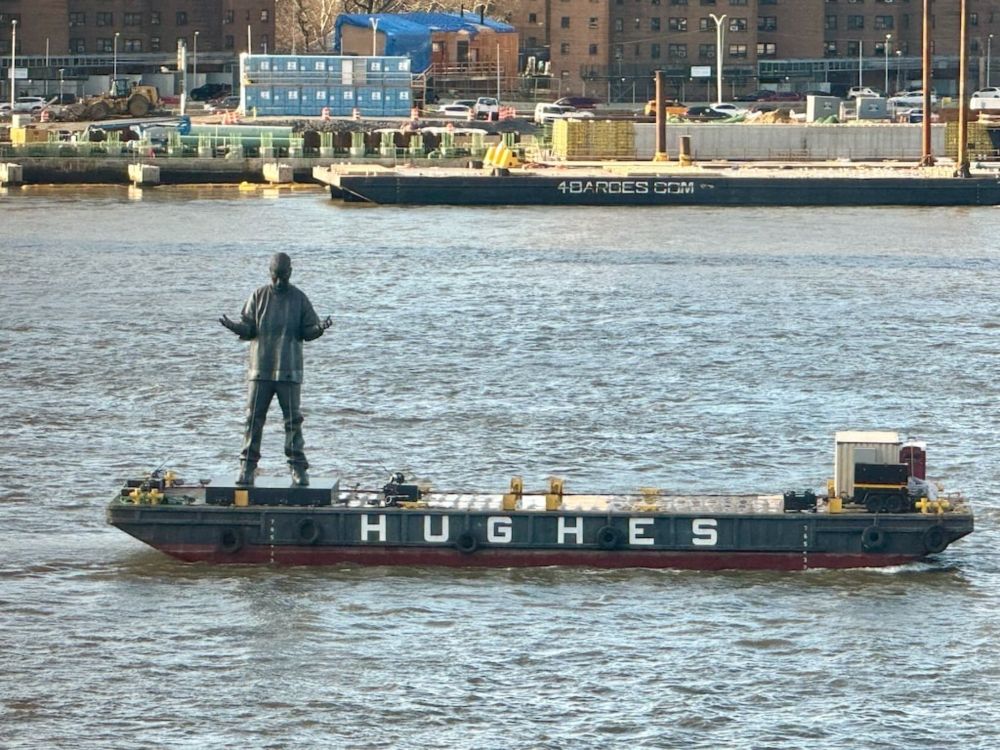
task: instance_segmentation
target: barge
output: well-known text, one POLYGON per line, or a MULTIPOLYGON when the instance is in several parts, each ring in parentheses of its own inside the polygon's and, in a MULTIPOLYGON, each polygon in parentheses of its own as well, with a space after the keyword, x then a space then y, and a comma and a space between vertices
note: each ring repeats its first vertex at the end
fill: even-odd
POLYGON ((430 168, 385 170, 327 167, 315 167, 313 178, 329 186, 331 197, 345 202, 396 205, 498 206, 505 205, 583 206, 742 206, 746 207, 849 206, 1000 206, 1000 180, 996 174, 959 178, 917 168, 802 167, 784 168, 745 167, 717 169, 695 167, 651 170, 649 166, 636 164, 633 168, 620 165, 607 169, 595 168, 478 169, 430 168))
POLYGON ((562 479, 551 478, 546 488, 531 493, 517 476, 506 493, 440 492, 395 474, 382 488, 347 488, 337 479, 315 479, 309 487, 289 487, 287 481, 260 478, 251 486, 239 486, 228 480, 187 482, 170 472, 159 471, 126 482, 107 508, 108 523, 181 561, 232 564, 331 565, 342 564, 471 567, 585 566, 592 568, 631 568, 796 570, 900 565, 935 555, 973 531, 973 511, 961 493, 943 494, 924 479, 925 453, 922 444, 902 443, 894 432, 841 432, 836 435, 835 475, 824 494, 811 491, 772 494, 680 495, 649 488, 622 494, 578 494, 567 492, 562 479))

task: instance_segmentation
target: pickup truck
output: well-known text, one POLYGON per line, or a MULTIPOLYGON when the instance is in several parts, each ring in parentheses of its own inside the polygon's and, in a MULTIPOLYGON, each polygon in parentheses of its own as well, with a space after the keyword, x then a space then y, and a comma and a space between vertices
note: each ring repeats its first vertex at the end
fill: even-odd
POLYGON ((499 111, 500 107, 498 99, 491 97, 479 97, 473 106, 474 118, 482 120, 499 120, 499 111))

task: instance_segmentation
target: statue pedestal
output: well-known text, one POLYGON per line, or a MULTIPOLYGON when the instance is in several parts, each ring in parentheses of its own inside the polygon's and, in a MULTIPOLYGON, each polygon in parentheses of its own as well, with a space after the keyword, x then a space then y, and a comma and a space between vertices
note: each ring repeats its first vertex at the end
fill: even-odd
POLYGON ((319 506, 329 506, 336 499, 339 492, 339 478, 323 477, 311 478, 310 486, 304 487, 292 486, 290 477, 285 478, 271 477, 257 477, 253 486, 236 485, 232 476, 213 480, 205 487, 205 503, 213 505, 319 506))

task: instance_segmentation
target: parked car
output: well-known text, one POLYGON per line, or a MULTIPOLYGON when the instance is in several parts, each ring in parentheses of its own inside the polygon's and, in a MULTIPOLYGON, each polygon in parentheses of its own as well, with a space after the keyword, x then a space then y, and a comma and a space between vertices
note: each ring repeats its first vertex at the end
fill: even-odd
POLYGON ((767 101, 774 101, 778 102, 783 101, 787 102, 792 101, 800 101, 803 99, 803 95, 798 92, 790 91, 774 91, 772 97, 767 101))
POLYGON ((535 106, 533 119, 536 124, 543 124, 561 118, 563 114, 573 109, 572 107, 555 103, 539 103, 535 106))
POLYGON ((846 97, 848 99, 854 99, 859 97, 868 98, 881 98, 885 95, 876 89, 866 86, 853 86, 848 89, 846 97))
POLYGON ((973 92, 972 97, 983 98, 1000 98, 1000 87, 986 87, 973 92))
POLYGON ((205 108, 207 112, 212 113, 233 111, 239 108, 241 103, 241 98, 237 95, 231 95, 222 98, 214 100, 208 103, 205 108))
POLYGON ((437 115, 441 117, 470 119, 472 111, 471 107, 463 103, 454 103, 441 106, 437 111, 437 115))
POLYGON ((593 109, 602 102, 595 97, 575 96, 567 96, 556 100, 555 104, 563 106, 568 106, 577 109, 593 109))
MULTIPOLYGON (((899 92, 888 99, 888 105, 890 108, 913 107, 921 107, 923 104, 923 90, 914 90, 916 91, 899 92)), ((932 91, 930 96, 931 104, 936 104, 938 100, 936 94, 932 91)))
POLYGON ((231 94, 232 89, 231 85, 223 83, 207 83, 191 90, 190 97, 192 101, 208 101, 231 94))
POLYGON ((728 112, 717 110, 710 106, 694 106, 688 108, 685 112, 685 118, 690 120, 701 121, 707 121, 727 118, 731 116, 728 112))
POLYGON ((476 119, 491 120, 499 120, 499 100, 493 97, 479 97, 472 108, 476 119))
POLYGON ((711 105, 711 108, 719 112, 723 112, 730 116, 742 114, 746 113, 746 109, 735 104, 726 102, 722 102, 711 105))
POLYGON ((995 111, 1000 110, 1000 87, 986 87, 973 93, 970 100, 970 109, 975 111, 988 110, 995 111))
POLYGON ((773 90, 758 90, 734 97, 735 101, 751 102, 768 101, 772 99, 775 93, 773 90))
POLYGON ((16 113, 29 113, 36 114, 40 112, 48 106, 48 102, 44 97, 36 96, 23 96, 15 99, 13 110, 16 113))

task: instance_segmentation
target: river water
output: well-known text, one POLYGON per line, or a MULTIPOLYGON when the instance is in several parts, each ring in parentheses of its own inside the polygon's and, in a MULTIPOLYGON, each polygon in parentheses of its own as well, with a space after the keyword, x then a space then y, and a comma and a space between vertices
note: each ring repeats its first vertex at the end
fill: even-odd
MULTIPOLYGON (((0 748, 844 748, 996 748, 1000 622, 997 382, 1000 378, 1000 213, 995 209, 489 209, 344 207, 317 191, 245 194, 232 189, 157 189, 138 197, 118 188, 34 189, 0 194, 0 748), (892 429, 929 440, 930 474, 974 499, 978 529, 931 562, 894 569, 794 573, 508 570, 239 568, 179 564, 104 524, 103 508, 123 478, 166 463, 190 478, 236 472, 244 394, 244 345, 215 322, 221 313, 236 314, 278 249, 293 256, 294 279, 336 326, 307 347, 304 431, 313 472, 373 486, 400 468, 443 489, 501 490, 516 473, 537 489, 551 473, 566 477, 568 490, 628 490, 649 484, 673 490, 772 491, 825 487, 837 429, 892 429)), ((265 430, 263 471, 284 472, 277 405, 265 430)))

